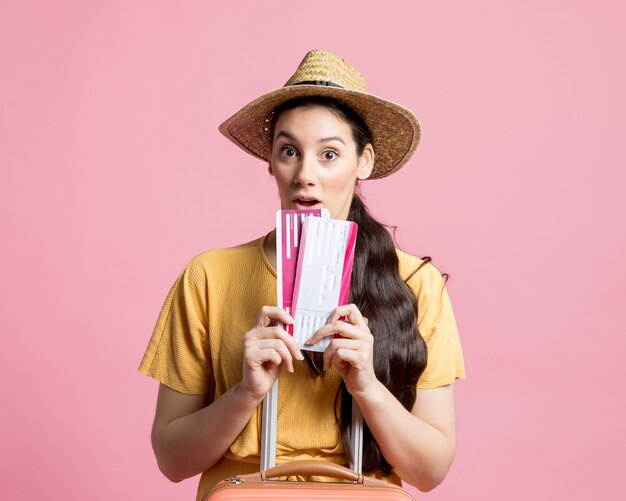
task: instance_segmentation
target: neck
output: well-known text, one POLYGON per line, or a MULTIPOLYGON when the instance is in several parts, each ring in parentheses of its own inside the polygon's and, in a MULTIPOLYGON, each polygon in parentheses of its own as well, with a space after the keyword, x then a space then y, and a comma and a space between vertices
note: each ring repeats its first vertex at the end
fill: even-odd
POLYGON ((266 256, 269 262, 272 266, 275 271, 277 269, 276 260, 276 230, 274 229, 268 236, 264 244, 264 248, 263 249, 266 256))

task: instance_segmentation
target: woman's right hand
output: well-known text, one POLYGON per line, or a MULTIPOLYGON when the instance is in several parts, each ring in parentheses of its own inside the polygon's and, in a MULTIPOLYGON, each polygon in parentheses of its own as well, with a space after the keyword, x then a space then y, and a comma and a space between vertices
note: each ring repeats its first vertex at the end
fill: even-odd
POLYGON ((261 401, 268 392, 279 375, 283 365, 290 372, 294 371, 293 358, 303 360, 304 356, 292 336, 287 333, 278 323, 293 324, 294 320, 283 308, 268 306, 263 306, 252 328, 243 337, 243 376, 240 386, 242 391, 251 399, 261 401))

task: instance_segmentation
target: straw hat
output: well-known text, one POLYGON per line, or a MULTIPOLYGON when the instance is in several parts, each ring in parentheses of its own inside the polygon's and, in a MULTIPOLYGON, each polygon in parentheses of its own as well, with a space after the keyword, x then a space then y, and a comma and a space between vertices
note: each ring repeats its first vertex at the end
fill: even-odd
POLYGON ((284 102, 300 96, 325 96, 337 99, 352 109, 365 121, 372 135, 375 154, 375 163, 370 179, 385 177, 400 169, 410 158, 417 146, 420 138, 420 125, 416 116, 405 107, 368 93, 364 78, 352 65, 337 55, 325 51, 313 50, 306 55, 293 75, 283 87, 263 95, 249 103, 219 126, 220 132, 243 150, 265 161, 269 161, 271 154, 271 139, 270 134, 272 113, 275 108, 284 102))

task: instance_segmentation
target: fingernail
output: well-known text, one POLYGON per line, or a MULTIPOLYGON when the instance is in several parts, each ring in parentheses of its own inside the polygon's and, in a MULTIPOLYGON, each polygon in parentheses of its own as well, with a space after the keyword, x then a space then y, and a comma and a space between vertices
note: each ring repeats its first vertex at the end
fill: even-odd
POLYGON ((300 351, 299 351, 297 356, 298 360, 304 360, 304 356, 302 352, 300 351))

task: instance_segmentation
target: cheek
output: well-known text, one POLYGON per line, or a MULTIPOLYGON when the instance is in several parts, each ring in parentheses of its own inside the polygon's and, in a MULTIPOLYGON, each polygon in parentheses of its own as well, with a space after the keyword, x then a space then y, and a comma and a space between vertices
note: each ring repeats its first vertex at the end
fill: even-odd
POLYGON ((282 186, 287 185, 290 181, 287 175, 279 169, 280 170, 274 170, 274 178, 277 184, 277 185, 282 186))
POLYGON ((274 174, 274 180, 277 188, 282 197, 284 195, 287 193, 289 184, 289 180, 285 178, 285 175, 281 176, 281 173, 275 171, 274 174))
POLYGON ((353 172, 345 173, 345 172, 340 175, 328 180, 327 186, 333 191, 337 193, 347 193, 353 190, 356 182, 356 172, 352 173, 353 172))

